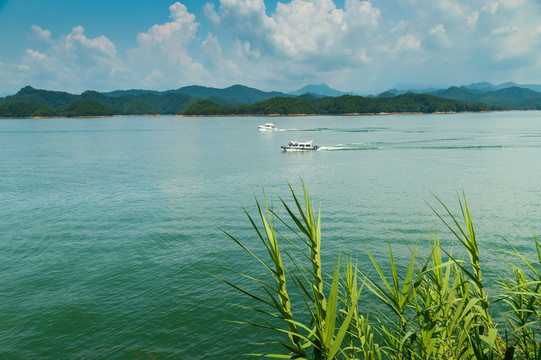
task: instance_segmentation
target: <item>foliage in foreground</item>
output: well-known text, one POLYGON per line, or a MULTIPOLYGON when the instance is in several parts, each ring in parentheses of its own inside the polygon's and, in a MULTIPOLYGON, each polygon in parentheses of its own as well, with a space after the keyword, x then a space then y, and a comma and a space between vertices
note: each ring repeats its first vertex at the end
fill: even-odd
MULTIPOLYGON (((226 279, 221 280, 250 297, 256 306, 241 306, 266 317, 266 322, 238 322, 275 331, 282 352, 264 352, 251 355, 287 359, 511 359, 541 359, 541 290, 541 246, 534 236, 533 241, 537 255, 537 259, 528 259, 510 245, 510 251, 502 250, 504 256, 514 261, 505 261, 514 276, 499 281, 499 293, 489 295, 485 287, 479 250, 473 225, 465 197, 459 198, 461 221, 438 199, 444 214, 435 213, 461 243, 467 255, 467 259, 461 259, 443 249, 436 233, 430 243, 430 255, 421 256, 415 246, 412 250, 409 264, 402 266, 396 263, 390 246, 389 251, 390 267, 384 270, 369 252, 373 275, 366 275, 350 257, 342 256, 337 260, 331 275, 322 270, 320 215, 315 213, 311 200, 303 184, 304 200, 298 198, 290 186, 294 204, 288 205, 282 198, 278 197, 287 215, 287 221, 268 206, 267 200, 262 204, 256 199, 258 211, 256 219, 245 211, 258 237, 266 250, 267 259, 259 257, 257 249, 249 249, 245 244, 226 232, 235 242, 266 269, 267 276, 259 278, 251 274, 236 274, 254 282, 262 290, 258 292, 241 287, 226 279), (360 311, 367 306, 360 300, 364 290, 379 302, 366 313, 360 311), (282 225, 291 230, 291 236, 278 232, 282 225), (301 307, 305 310, 293 312, 301 307)), ((274 348, 276 344, 263 344, 263 351, 274 348)))

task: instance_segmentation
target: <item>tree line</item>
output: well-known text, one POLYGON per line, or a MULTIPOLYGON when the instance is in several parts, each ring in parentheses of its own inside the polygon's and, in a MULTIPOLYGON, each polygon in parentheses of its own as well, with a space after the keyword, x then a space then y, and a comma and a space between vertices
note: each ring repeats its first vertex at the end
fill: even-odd
POLYGON ((0 99, 0 117, 18 118, 25 117, 66 117, 89 116, 138 115, 153 115, 157 114, 172 115, 274 115, 314 114, 319 115, 397 113, 410 112, 417 113, 487 111, 493 110, 490 105, 446 98, 425 94, 415 94, 411 93, 390 97, 367 97, 352 95, 345 95, 338 97, 319 97, 308 94, 297 96, 279 96, 255 103, 246 103, 232 102, 216 96, 203 99, 176 92, 159 93, 148 91, 143 91, 130 93, 126 92, 118 96, 109 95, 93 91, 86 91, 79 95, 74 95, 63 92, 34 89, 28 86, 22 89, 15 95, 0 99))
POLYGON ((306 114, 324 115, 357 114, 400 113, 408 112, 417 113, 456 112, 470 112, 491 111, 490 106, 482 103, 470 103, 463 101, 446 99, 424 94, 406 94, 390 98, 379 98, 345 95, 338 97, 329 97, 319 98, 308 95, 297 97, 277 97, 250 105, 230 106, 222 106, 209 100, 201 101, 190 106, 181 113, 185 115, 269 115, 274 114, 283 115, 306 114))

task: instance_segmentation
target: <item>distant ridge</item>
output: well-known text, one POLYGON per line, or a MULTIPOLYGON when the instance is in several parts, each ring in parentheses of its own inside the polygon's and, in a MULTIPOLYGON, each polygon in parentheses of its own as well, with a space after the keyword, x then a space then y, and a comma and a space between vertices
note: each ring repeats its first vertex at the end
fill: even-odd
POLYGON ((451 88, 439 90, 432 92, 433 95, 450 99, 456 99, 468 101, 475 97, 476 97, 475 92, 471 91, 464 87, 449 87, 451 88))
POLYGON ((267 92, 241 85, 234 85, 223 89, 196 85, 192 85, 177 89, 164 91, 163 92, 146 90, 118 90, 104 94, 117 97, 126 95, 139 96, 150 94, 158 95, 169 94, 183 94, 191 97, 214 101, 223 105, 227 105, 250 104, 270 99, 270 98, 282 96, 289 96, 284 93, 275 91, 267 92))
POLYGON ((476 102, 488 104, 495 110, 519 109, 526 110, 541 110, 541 93, 524 87, 514 86, 501 88, 497 86, 488 87, 483 83, 479 85, 475 84, 471 87, 466 86, 460 87, 453 87, 433 92, 432 95, 444 98, 465 101, 472 103, 476 102))
POLYGON ((438 87, 415 84, 398 84, 394 87, 386 91, 386 93, 391 93, 395 95, 400 95, 408 93, 422 93, 433 94, 447 89, 456 88, 461 88, 472 92, 483 93, 491 92, 512 87, 517 87, 527 89, 538 92, 541 92, 541 85, 533 84, 518 84, 514 82, 507 82, 497 85, 495 85, 489 82, 478 82, 467 85, 446 87, 438 87))
POLYGON ((494 85, 489 82, 478 82, 476 83, 471 83, 473 84, 462 86, 465 88, 472 90, 482 90, 489 91, 494 89, 495 87, 495 85, 494 85))
POLYGON ((303 87, 295 91, 287 93, 290 95, 298 96, 306 94, 311 94, 320 97, 324 97, 328 96, 332 97, 336 97, 344 95, 349 93, 339 91, 331 88, 327 84, 322 84, 314 85, 316 84, 311 84, 303 87))
POLYGON ((216 98, 221 98, 232 103, 240 104, 238 103, 251 104, 270 99, 275 97, 288 96, 287 94, 275 91, 267 92, 241 85, 235 85, 222 89, 200 86, 189 86, 180 88, 176 90, 171 90, 167 92, 173 92, 180 93, 194 97, 205 99, 216 98))
POLYGON ((115 97, 123 96, 125 95, 138 96, 146 94, 154 94, 158 95, 162 93, 163 92, 151 90, 135 89, 131 89, 129 90, 118 90, 102 93, 105 95, 115 97))
POLYGON ((378 96, 377 94, 377 97, 382 98, 391 98, 396 96, 397 95, 390 91, 386 91, 382 93, 381 92, 378 96))
POLYGON ((514 82, 506 82, 499 85, 494 85, 488 82, 481 82, 479 83, 475 83, 468 85, 463 86, 468 89, 482 91, 493 91, 500 90, 512 87, 517 87, 532 90, 537 92, 541 92, 541 85, 531 84, 518 84, 514 82))

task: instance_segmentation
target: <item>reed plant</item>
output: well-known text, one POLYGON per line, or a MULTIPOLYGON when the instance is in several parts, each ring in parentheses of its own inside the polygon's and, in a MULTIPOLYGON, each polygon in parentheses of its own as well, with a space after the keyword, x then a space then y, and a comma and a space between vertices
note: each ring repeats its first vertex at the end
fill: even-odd
POLYGON ((384 266, 366 249, 370 262, 364 270, 351 254, 341 254, 329 272, 324 272, 321 257, 321 220, 303 182, 303 199, 299 198, 291 186, 292 204, 277 196, 284 215, 279 215, 268 202, 265 196, 262 202, 255 198, 258 216, 254 217, 244 210, 266 254, 264 258, 230 233, 223 231, 266 270, 266 275, 231 272, 255 283, 257 287, 243 287, 222 275, 219 279, 252 299, 255 306, 239 305, 262 316, 258 322, 242 321, 237 323, 274 331, 282 351, 268 351, 270 344, 260 344, 262 351, 250 355, 281 359, 379 359, 439 359, 476 360, 509 359, 541 360, 541 245, 534 235, 531 240, 537 256, 531 260, 509 244, 509 249, 500 250, 501 261, 509 266, 511 276, 499 279, 497 291, 488 293, 483 275, 481 253, 464 193, 459 196, 460 216, 456 216, 436 197, 441 213, 432 208, 435 214, 459 241, 461 251, 447 251, 441 247, 438 232, 428 240, 430 252, 421 255, 416 245, 412 245, 410 260, 405 264, 397 263, 391 245, 388 250, 388 265, 384 266))

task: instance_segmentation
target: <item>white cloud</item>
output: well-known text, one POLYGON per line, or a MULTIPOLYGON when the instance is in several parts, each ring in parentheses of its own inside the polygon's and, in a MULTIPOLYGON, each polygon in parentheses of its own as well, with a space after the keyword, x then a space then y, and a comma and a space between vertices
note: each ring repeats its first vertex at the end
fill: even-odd
POLYGON ((372 57, 370 53, 371 46, 377 39, 375 35, 381 18, 381 12, 370 1, 346 0, 343 10, 338 9, 332 0, 293 0, 289 2, 278 2, 275 11, 269 15, 262 0, 221 0, 218 11, 208 6, 207 17, 214 18, 219 15, 219 22, 216 18, 213 23, 220 25, 218 31, 233 34, 236 40, 235 62, 241 62, 259 75, 275 78, 277 71, 284 75, 286 82, 293 78, 308 77, 310 73, 318 76, 361 66, 371 61, 372 57), (262 69, 275 68, 274 74, 262 69))
POLYGON ((196 38, 197 29, 200 25, 196 20, 195 15, 189 12, 184 4, 177 2, 169 7, 171 21, 163 24, 157 24, 151 27, 147 32, 138 34, 137 38, 138 48, 130 49, 127 53, 129 60, 136 72, 144 77, 143 86, 156 86, 159 73, 164 72, 168 75, 163 78, 162 86, 175 86, 180 83, 197 82, 202 80, 204 76, 208 77, 202 65, 193 59, 189 48, 196 38))
MULTIPOLYGON (((239 76, 242 76, 242 71, 235 63, 229 59, 225 59, 223 56, 222 48, 216 36, 209 33, 201 45, 201 48, 204 59, 204 66, 210 73, 217 74, 221 74, 221 82, 235 83, 239 76)), ((216 85, 214 82, 210 85, 216 85)))
POLYGON ((498 66, 501 70, 519 67, 525 68, 529 67, 534 74, 537 70, 529 64, 535 63, 537 59, 541 57, 541 39, 538 34, 539 22, 541 15, 541 3, 535 2, 529 2, 521 0, 500 0, 492 4, 487 8, 483 8, 484 16, 480 17, 479 24, 483 20, 482 24, 484 32, 482 38, 488 59, 493 61, 492 66, 498 66))
POLYGON ((434 36, 438 44, 445 47, 448 47, 452 45, 449 39, 445 28, 443 24, 438 24, 437 26, 429 30, 429 34, 434 36))
POLYGON ((157 24, 153 26, 145 33, 141 33, 137 36, 137 40, 141 47, 150 47, 163 44, 167 46, 173 46, 176 48, 181 48, 186 44, 193 40, 199 24, 195 20, 195 15, 188 12, 186 6, 178 2, 177 2, 169 7, 170 13, 170 17, 173 21, 160 25, 157 24))
POLYGON ((27 58, 38 61, 42 61, 47 59, 47 56, 44 54, 40 53, 40 52, 29 49, 26 50, 26 55, 29 57, 27 58))
POLYGON ((479 18, 479 13, 478 11, 474 11, 468 16, 467 17, 467 24, 470 28, 474 29, 476 25, 479 18))
POLYGON ((70 34, 63 36, 56 40, 48 51, 48 55, 51 61, 50 73, 60 77, 69 76, 74 83, 78 84, 82 84, 86 83, 91 84, 92 88, 100 88, 104 86, 104 82, 111 88, 115 82, 121 82, 125 76, 129 76, 129 72, 126 68, 123 62, 117 55, 116 47, 111 40, 104 36, 100 36, 93 38, 89 38, 84 34, 85 30, 81 25, 74 28, 70 34))
POLYGON ((276 24, 273 19, 267 16, 265 10, 265 6, 263 0, 220 0, 219 14, 222 31, 230 32, 235 38, 243 44, 242 48, 246 49, 246 53, 252 57, 257 58, 259 54, 271 54, 275 52, 274 35, 276 32, 276 24))
POLYGON ((83 27, 77 26, 68 34, 54 39, 51 32, 34 24, 31 28, 31 37, 41 49, 28 48, 22 56, 19 64, 11 64, 12 73, 7 79, 20 86, 30 84, 47 88, 58 88, 82 90, 89 88, 96 88, 103 89, 105 85, 110 89, 118 85, 126 76, 127 70, 116 53, 115 45, 105 36, 100 36, 93 38, 85 36, 83 27))
POLYGON ((404 31, 410 24, 410 21, 400 20, 396 26, 391 29, 391 33, 400 32, 404 31))
POLYGON ((43 41, 49 43, 52 41, 51 38, 51 32, 48 30, 44 30, 40 27, 36 25, 32 25, 31 30, 32 28, 32 33, 33 37, 39 41, 43 41))
MULTIPOLYGON (((424 25, 432 23, 436 21, 443 24, 449 30, 453 29, 453 31, 460 32, 468 32, 474 30, 477 24, 479 17, 479 7, 475 4, 478 0, 469 1, 463 0, 442 0, 438 1, 424 0, 419 0, 422 2, 417 5, 423 10, 418 10, 420 15, 416 22, 417 24, 424 25)), ((482 2, 484 6, 487 7, 486 2, 482 2)))
POLYGON ((410 35, 401 36, 398 40, 396 45, 396 49, 398 50, 411 51, 415 51, 420 49, 421 43, 419 39, 417 39, 414 35, 408 34, 410 35))
POLYGON ((491 31, 491 35, 498 36, 502 36, 515 34, 518 30, 519 29, 515 26, 511 25, 507 25, 493 30, 491 31))
POLYGON ((99 67, 108 64, 116 58, 116 49, 114 44, 105 36, 101 36, 94 38, 89 38, 84 35, 84 29, 81 25, 73 28, 71 33, 63 37, 54 44, 53 48, 58 55, 62 55, 71 58, 77 58, 79 61, 99 67))
POLYGON ((466 11, 467 6, 462 6, 459 1, 453 0, 440 0, 435 2, 434 2, 440 9, 443 12, 447 14, 452 16, 459 17, 463 15, 466 11))
POLYGON ((346 21, 347 21, 354 26, 370 26, 374 28, 378 27, 381 16, 381 12, 379 8, 373 7, 370 1, 350 0, 346 0, 345 6, 346 12, 346 21))
POLYGON ((484 6, 483 6, 481 10, 484 11, 485 11, 493 15, 497 13, 499 9, 499 2, 497 1, 484 6))
POLYGON ((143 81, 147 86, 154 87, 159 87, 163 82, 166 77, 166 75, 161 70, 157 69, 152 69, 150 73, 151 74, 146 75, 143 81))
POLYGON ((292 57, 311 57, 317 54, 322 56, 335 46, 336 41, 342 36, 343 29, 347 26, 344 22, 344 16, 343 11, 336 9, 331 1, 322 1, 318 4, 300 0, 295 0, 288 4, 278 3, 272 22, 277 25, 271 28, 274 30, 273 38, 275 47, 281 54, 292 57), (330 36, 331 33, 336 36, 330 36))
POLYGON ((216 26, 220 25, 220 17, 215 10, 215 8, 214 3, 206 3, 204 7, 204 13, 207 18, 216 26))
POLYGON ((528 1, 526 0, 500 0, 501 5, 505 8, 510 9, 514 9, 519 7, 523 5, 528 1))

